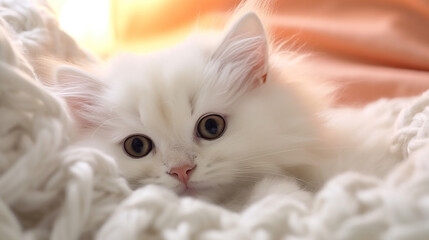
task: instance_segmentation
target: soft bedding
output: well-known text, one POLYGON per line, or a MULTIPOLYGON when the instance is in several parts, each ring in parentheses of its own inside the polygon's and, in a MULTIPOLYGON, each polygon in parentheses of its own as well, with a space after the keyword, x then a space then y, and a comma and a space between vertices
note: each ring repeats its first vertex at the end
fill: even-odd
POLYGON ((269 196, 240 213, 236 213, 192 198, 179 198, 174 193, 156 186, 148 186, 132 192, 120 176, 113 159, 99 151, 85 147, 73 146, 70 142, 70 122, 63 102, 41 85, 34 73, 36 69, 31 60, 38 54, 49 54, 61 59, 75 58, 90 59, 57 25, 45 2, 25 0, 16 1, 0 0, 0 239, 213 239, 407 239, 427 239, 429 235, 429 140, 429 92, 412 98, 399 98, 378 101, 365 107, 365 113, 379 116, 380 121, 395 122, 391 150, 404 160, 384 180, 356 173, 345 173, 333 179, 318 193, 310 206, 283 195, 269 196))

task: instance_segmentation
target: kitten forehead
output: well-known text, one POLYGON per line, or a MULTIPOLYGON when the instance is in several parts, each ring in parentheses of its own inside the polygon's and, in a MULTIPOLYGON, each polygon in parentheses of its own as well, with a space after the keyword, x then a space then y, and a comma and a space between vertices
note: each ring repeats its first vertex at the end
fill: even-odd
POLYGON ((150 54, 144 56, 130 55, 121 56, 112 61, 107 81, 112 85, 111 89, 114 89, 111 101, 116 108, 124 109, 128 112, 134 114, 136 118, 140 119, 140 124, 150 131, 156 132, 157 135, 168 135, 171 139, 171 135, 174 134, 184 139, 182 126, 189 124, 192 113, 193 105, 193 99, 202 84, 202 78, 204 69, 209 57, 209 53, 196 46, 196 41, 188 41, 188 42, 162 52, 150 54), (192 49, 189 45, 193 45, 192 49))

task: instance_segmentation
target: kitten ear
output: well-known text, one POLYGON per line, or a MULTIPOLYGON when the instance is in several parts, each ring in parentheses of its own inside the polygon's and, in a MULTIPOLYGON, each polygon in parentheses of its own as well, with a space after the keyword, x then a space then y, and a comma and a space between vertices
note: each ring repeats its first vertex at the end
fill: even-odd
POLYGON ((251 12, 243 16, 232 28, 226 36, 223 41, 213 55, 212 58, 217 64, 219 76, 227 76, 227 79, 217 79, 221 81, 227 80, 228 89, 234 91, 247 91, 265 83, 268 66, 268 46, 265 32, 261 22, 255 13, 251 12))
POLYGON ((100 117, 99 114, 101 103, 99 97, 106 86, 101 82, 96 80, 96 78, 81 70, 74 67, 66 66, 61 66, 56 73, 56 87, 59 93, 66 101, 75 119, 81 128, 92 128, 98 121, 95 117, 100 117))

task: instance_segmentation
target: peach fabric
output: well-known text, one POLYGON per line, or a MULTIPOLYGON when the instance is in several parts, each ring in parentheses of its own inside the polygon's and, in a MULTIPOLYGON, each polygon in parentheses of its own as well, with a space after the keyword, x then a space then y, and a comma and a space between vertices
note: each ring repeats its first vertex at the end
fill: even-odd
POLYGON ((282 38, 295 35, 298 42, 304 44, 306 50, 316 53, 317 57, 313 58, 314 73, 328 80, 341 83, 343 87, 339 95, 339 102, 346 104, 362 104, 383 97, 389 97, 408 96, 418 94, 429 88, 429 1, 425 0, 280 0, 276 13, 271 22, 282 38))
MULTIPOLYGON (((361 105, 383 97, 391 97, 410 96, 418 94, 429 88, 429 0, 279 0, 274 2, 274 12, 268 23, 272 28, 279 39, 292 39, 294 46, 299 48, 305 52, 313 54, 308 63, 312 72, 323 80, 339 83, 341 87, 338 100, 338 104, 361 105)), ((219 12, 231 10, 240 1, 222 0, 192 0, 170 1, 166 0, 167 5, 151 13, 152 18, 139 21, 138 17, 133 19, 134 23, 141 22, 140 29, 153 25, 157 26, 155 34, 159 34, 159 31, 166 32, 192 22, 198 17, 207 16, 219 17, 219 12), (162 25, 157 24, 161 20, 162 25)), ((141 31, 142 36, 149 32, 141 31)), ((137 38, 134 31, 133 39, 137 38)))

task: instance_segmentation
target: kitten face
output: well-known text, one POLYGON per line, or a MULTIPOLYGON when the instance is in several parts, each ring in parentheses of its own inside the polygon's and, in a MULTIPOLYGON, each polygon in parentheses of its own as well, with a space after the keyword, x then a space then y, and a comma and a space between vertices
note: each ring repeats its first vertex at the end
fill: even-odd
MULTIPOLYGON (((121 64, 128 61, 127 70, 133 65, 134 70, 129 70, 130 76, 123 76, 127 83, 111 87, 106 94, 114 106, 115 120, 109 121, 108 131, 109 139, 115 139, 111 149, 117 149, 113 153, 118 161, 119 166, 125 176, 133 187, 137 187, 151 183, 162 185, 173 189, 180 193, 185 192, 191 194, 195 191, 201 191, 210 186, 216 186, 229 179, 216 176, 220 169, 233 170, 225 165, 226 156, 215 154, 224 149, 222 142, 228 134, 228 110, 221 106, 216 108, 197 106, 198 98, 198 91, 203 87, 204 70, 209 58, 200 52, 186 53, 188 46, 183 46, 183 53, 181 48, 172 50, 167 53, 160 53, 155 56, 129 56, 119 60, 120 64, 112 67, 112 76, 117 72, 123 72, 124 68, 121 64), (145 157, 132 159, 122 150, 123 138, 135 134, 143 134, 152 140, 152 150, 145 157), (201 116, 215 112, 218 115, 210 115, 225 119, 225 134, 216 139, 206 140, 200 135, 198 129, 198 123, 202 120, 201 116), (187 165, 193 169, 186 184, 170 171, 187 165), (172 54, 178 56, 187 56, 183 59, 168 58, 172 54), (139 67, 133 64, 140 61, 139 67), (121 126, 120 132, 115 126, 121 126)), ((118 83, 113 78, 112 84, 118 83)))
POLYGON ((282 173, 281 165, 293 166, 306 159, 302 155, 306 146, 313 138, 310 127, 312 119, 297 102, 293 92, 282 82, 278 80, 277 72, 268 65, 267 42, 264 31, 256 15, 248 14, 237 23, 218 46, 214 47, 198 38, 186 42, 172 49, 146 56, 124 55, 112 60, 102 83, 98 82, 94 85, 94 78, 73 69, 63 69, 58 72, 59 82, 70 82, 75 88, 81 80, 80 92, 90 91, 79 95, 67 94, 67 86, 65 96, 74 107, 75 116, 88 131, 92 143, 115 158, 122 173, 132 187, 137 188, 147 184, 158 184, 174 190, 178 193, 191 195, 217 201, 252 184, 258 177, 282 173))

